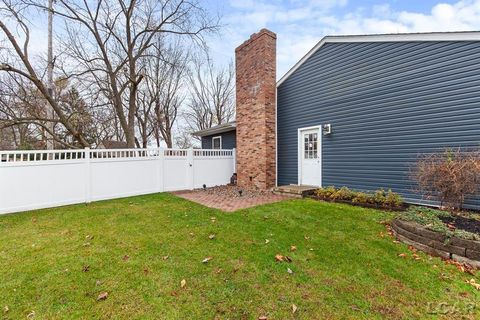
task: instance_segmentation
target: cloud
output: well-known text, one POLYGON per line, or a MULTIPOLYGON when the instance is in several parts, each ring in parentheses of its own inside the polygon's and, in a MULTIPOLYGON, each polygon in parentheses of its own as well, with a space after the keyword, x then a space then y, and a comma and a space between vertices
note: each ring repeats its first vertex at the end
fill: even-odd
POLYGON ((226 25, 225 34, 220 38, 211 42, 214 58, 216 53, 220 63, 233 59, 234 55, 234 48, 239 45, 253 33, 265 27, 277 33, 277 45, 278 79, 318 42, 326 35, 395 33, 414 32, 452 31, 459 31, 480 30, 480 0, 461 0, 452 4, 444 3, 438 3, 434 5, 427 12, 417 12, 410 10, 394 10, 388 3, 375 5, 368 7, 355 7, 353 2, 329 0, 316 0, 304 1, 298 0, 254 1, 250 0, 242 1, 230 1, 231 11, 223 18, 226 25))

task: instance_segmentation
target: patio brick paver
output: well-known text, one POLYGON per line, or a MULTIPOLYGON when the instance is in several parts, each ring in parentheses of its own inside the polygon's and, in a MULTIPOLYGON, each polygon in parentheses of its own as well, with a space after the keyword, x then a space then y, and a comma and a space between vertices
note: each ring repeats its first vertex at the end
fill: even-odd
POLYGON ((214 208, 229 212, 235 211, 241 209, 252 207, 259 205, 277 202, 291 198, 286 196, 269 193, 252 197, 233 197, 222 194, 214 194, 208 193, 203 190, 190 190, 188 191, 183 191, 171 192, 174 194, 185 199, 198 203, 211 208, 214 208))

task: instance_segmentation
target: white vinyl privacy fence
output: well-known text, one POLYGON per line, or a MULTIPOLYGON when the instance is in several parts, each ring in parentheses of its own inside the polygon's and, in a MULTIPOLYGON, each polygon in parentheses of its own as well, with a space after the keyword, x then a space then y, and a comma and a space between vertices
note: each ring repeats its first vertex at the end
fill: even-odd
POLYGON ((234 150, 163 149, 141 149, 91 150, 87 148, 79 150, 23 151, 0 151, 0 214, 79 203, 87 203, 92 201, 110 199, 151 193, 199 188, 205 186, 223 185, 229 183, 234 170, 235 154, 234 150))

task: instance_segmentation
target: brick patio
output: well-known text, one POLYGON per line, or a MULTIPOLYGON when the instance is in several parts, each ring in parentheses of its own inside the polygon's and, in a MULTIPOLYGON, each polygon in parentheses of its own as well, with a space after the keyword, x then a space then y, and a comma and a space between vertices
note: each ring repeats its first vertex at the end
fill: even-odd
POLYGON ((222 210, 228 212, 230 212, 259 205, 277 202, 292 198, 287 196, 272 194, 274 193, 268 193, 252 197, 234 197, 223 194, 214 194, 208 193, 203 190, 194 190, 192 191, 185 191, 171 192, 174 194, 185 199, 201 204, 208 207, 222 210))

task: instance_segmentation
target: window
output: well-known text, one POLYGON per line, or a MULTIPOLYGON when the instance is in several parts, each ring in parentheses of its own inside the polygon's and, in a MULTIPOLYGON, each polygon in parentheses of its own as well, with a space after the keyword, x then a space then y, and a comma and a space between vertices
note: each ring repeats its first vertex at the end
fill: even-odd
POLYGON ((212 149, 222 149, 221 136, 216 136, 218 137, 213 137, 212 140, 212 149))
POLYGON ((318 158, 318 152, 317 148, 318 144, 318 134, 316 133, 308 133, 304 134, 304 159, 314 159, 318 158))

